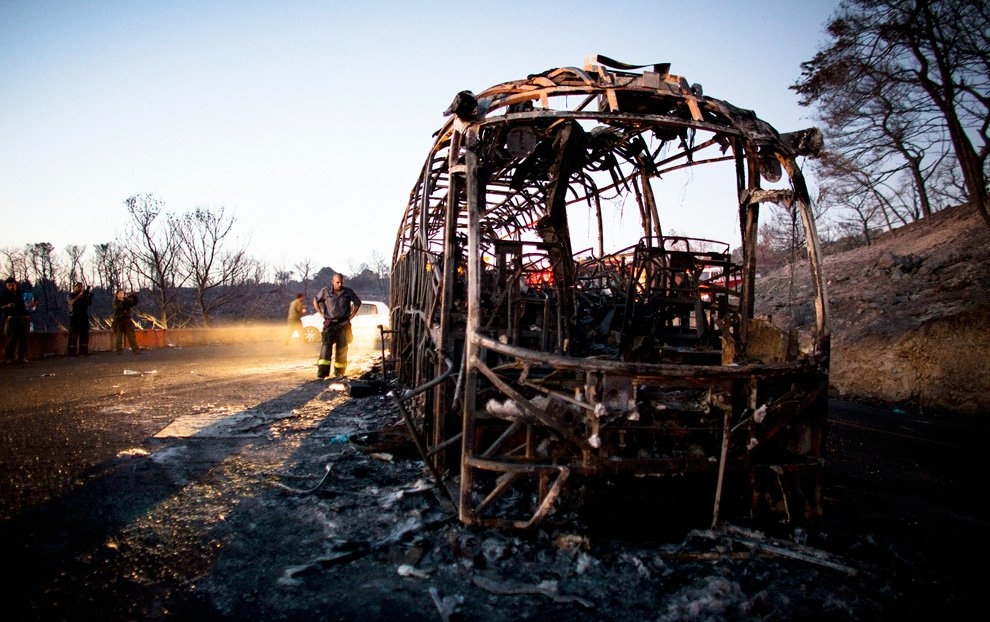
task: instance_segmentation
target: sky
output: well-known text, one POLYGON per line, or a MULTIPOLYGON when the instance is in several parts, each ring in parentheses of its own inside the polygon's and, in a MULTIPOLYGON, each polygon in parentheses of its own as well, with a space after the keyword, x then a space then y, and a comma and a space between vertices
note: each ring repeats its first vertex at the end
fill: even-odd
MULTIPOLYGON (((236 219, 232 243, 245 244, 250 254, 276 269, 293 270, 301 261, 350 273, 381 258, 390 263, 401 216, 445 111, 457 91, 483 89, 555 67, 582 65, 586 56, 600 54, 631 64, 671 63, 671 72, 703 85, 706 94, 752 110, 783 133, 813 125, 813 111, 799 106, 796 94, 787 88, 800 78, 800 66, 825 43, 824 25, 838 3, 830 0, 695 2, 645 0, 453 2, 392 0, 362 1, 90 1, 0 0, 0 246, 2 250, 47 241, 60 253, 67 245, 92 246, 114 240, 129 222, 124 200, 135 194, 154 194, 170 213, 181 214, 200 207, 222 208, 236 219)), ((686 210, 670 215, 665 231, 738 242, 738 234, 686 210)))

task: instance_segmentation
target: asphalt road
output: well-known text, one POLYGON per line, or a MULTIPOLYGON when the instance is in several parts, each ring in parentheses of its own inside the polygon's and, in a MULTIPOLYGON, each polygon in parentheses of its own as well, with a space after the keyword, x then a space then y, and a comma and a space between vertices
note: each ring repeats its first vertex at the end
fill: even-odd
POLYGON ((262 403, 273 395, 291 391, 314 379, 318 344, 296 344, 250 343, 241 344, 143 350, 140 355, 101 352, 87 357, 57 357, 35 360, 25 366, 16 364, 0 366, 0 390, 3 396, 0 408, 0 499, 4 499, 0 518, 8 518, 20 510, 72 490, 87 471, 126 450, 137 447, 184 414, 202 404, 233 399, 247 405, 262 403))
MULTIPOLYGON (((47 511, 59 511, 70 505, 85 518, 79 532, 101 521, 100 490, 127 480, 101 477, 113 463, 129 452, 145 450, 162 431, 179 424, 191 411, 208 414, 214 408, 229 416, 232 405, 247 411, 289 412, 316 399, 325 386, 315 380, 316 346, 301 344, 288 347, 267 343, 148 350, 140 355, 101 353, 86 358, 53 358, 34 361, 26 366, 0 367, 0 536, 8 553, 0 560, 8 584, 30 591, 30 572, 25 574, 25 556, 14 553, 14 542, 37 541, 47 511)), ((942 602, 959 609, 983 590, 984 566, 990 547, 990 502, 985 463, 989 425, 987 419, 917 412, 833 400, 830 412, 831 424, 825 471, 825 512, 822 529, 834 538, 853 538, 867 532, 918 570, 918 581, 929 593, 918 596, 926 607, 936 611, 942 602)), ((72 560, 73 551, 58 550, 86 539, 71 533, 45 543, 32 545, 30 555, 47 550, 53 559, 72 560)), ((231 452, 214 443, 215 463, 231 452)), ((236 437, 216 443, 240 443, 236 437)))

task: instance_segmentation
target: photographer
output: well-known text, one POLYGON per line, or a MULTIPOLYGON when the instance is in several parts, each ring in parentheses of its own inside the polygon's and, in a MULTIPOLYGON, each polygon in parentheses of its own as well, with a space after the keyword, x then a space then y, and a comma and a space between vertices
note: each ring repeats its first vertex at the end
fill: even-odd
POLYGON ((84 288, 82 282, 76 282, 68 296, 69 316, 68 348, 67 353, 70 357, 77 355, 89 356, 88 348, 90 324, 89 308, 93 298, 91 287, 87 286, 84 288))
POLYGON ((112 329, 113 333, 114 350, 117 355, 122 354, 123 341, 125 337, 134 355, 141 353, 137 344, 133 321, 131 317, 131 310, 138 302, 137 293, 127 293, 123 290, 118 290, 112 303, 113 311, 112 329))
POLYGON ((30 319, 29 314, 37 305, 37 301, 32 299, 31 302, 27 302, 29 292, 21 289, 14 277, 8 277, 5 282, 5 289, 0 294, 0 308, 4 315, 3 333, 7 340, 4 352, 4 363, 11 363, 15 361, 22 364, 29 363, 26 357, 27 347, 27 337, 29 330, 30 319))

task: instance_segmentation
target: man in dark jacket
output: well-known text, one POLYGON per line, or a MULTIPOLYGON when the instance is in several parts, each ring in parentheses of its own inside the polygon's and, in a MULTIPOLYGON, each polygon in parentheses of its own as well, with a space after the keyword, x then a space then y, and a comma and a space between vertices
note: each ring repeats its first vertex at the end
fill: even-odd
MULTIPOLYGON (((12 363, 16 354, 16 361, 23 364, 29 363, 26 357, 30 318, 28 305, 25 301, 25 292, 19 287, 15 278, 10 277, 6 279, 4 291, 0 293, 0 308, 4 315, 3 332, 7 342, 4 353, 4 363, 12 363)), ((32 309, 38 305, 35 299, 29 304, 32 309)))
POLYGON ((317 374, 319 379, 328 378, 332 362, 334 377, 343 377, 346 370, 348 346, 353 339, 350 321, 358 312, 361 306, 361 300, 353 290, 343 285, 344 277, 340 273, 332 275, 332 288, 323 287, 313 301, 313 305, 324 318, 321 349, 319 357, 317 374))
POLYGON ((92 292, 90 287, 84 287, 81 282, 77 282, 68 296, 70 315, 68 338, 68 356, 75 356, 77 353, 84 356, 89 356, 88 344, 90 325, 89 308, 92 303, 92 292))

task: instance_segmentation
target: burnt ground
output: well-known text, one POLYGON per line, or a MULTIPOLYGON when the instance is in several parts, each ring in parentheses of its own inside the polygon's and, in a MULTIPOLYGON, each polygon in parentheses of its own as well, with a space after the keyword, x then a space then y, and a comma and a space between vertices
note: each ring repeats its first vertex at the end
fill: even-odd
MULTIPOLYGON (((825 514, 819 524, 803 529, 747 525, 739 520, 712 531, 676 503, 629 505, 610 499, 577 515, 562 510, 551 523, 526 533, 467 528, 459 523, 406 443, 398 443, 401 420, 388 397, 377 392, 358 398, 315 378, 315 349, 267 344, 158 349, 136 357, 102 353, 88 358, 39 360, 26 367, 0 367, 0 497, 4 617, 11 620, 796 620, 863 620, 959 616, 981 603, 990 514, 984 465, 987 419, 833 401, 825 478, 825 514)), ((375 377, 370 356, 357 361, 375 377)))

